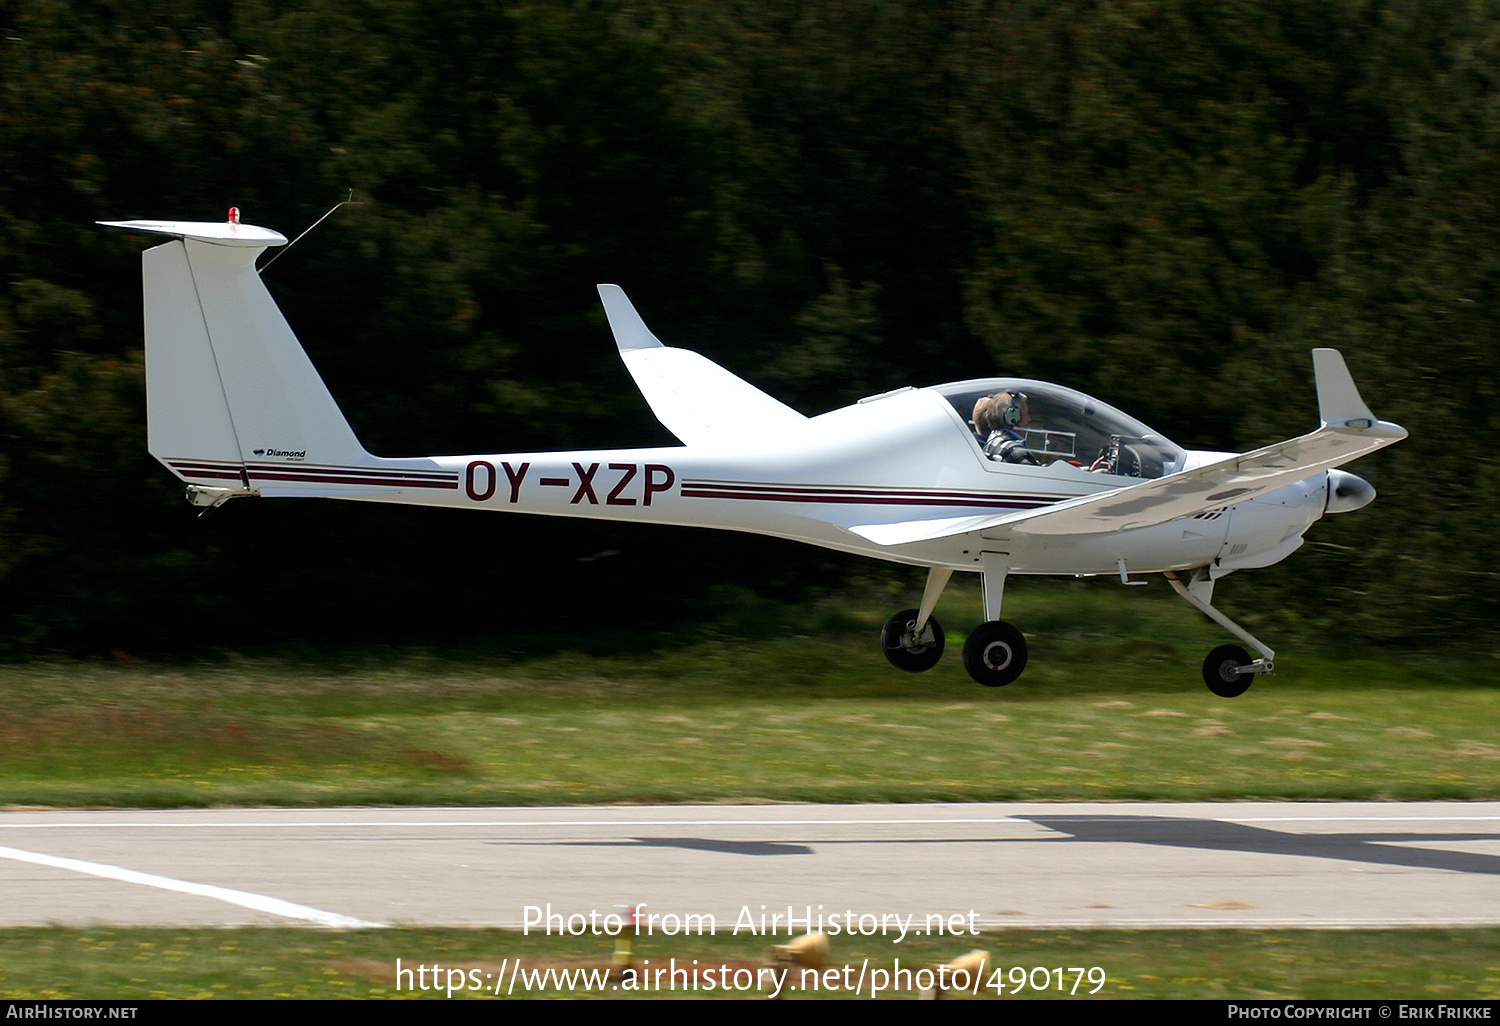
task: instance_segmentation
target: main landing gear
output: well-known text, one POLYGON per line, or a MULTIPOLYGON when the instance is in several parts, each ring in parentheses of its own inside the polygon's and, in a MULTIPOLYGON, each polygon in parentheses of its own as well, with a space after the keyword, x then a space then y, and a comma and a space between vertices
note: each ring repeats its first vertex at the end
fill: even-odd
POLYGON ((923 672, 935 666, 944 651, 945 637, 942 628, 931 614, 936 603, 952 574, 952 570, 934 567, 930 569, 920 608, 900 611, 887 621, 881 631, 882 650, 889 662, 898 669, 909 672, 923 672))
MULTIPOLYGON (((983 588, 986 620, 972 631, 963 645, 962 659, 966 671, 979 684, 993 688, 1017 681, 1026 668, 1029 653, 1025 638, 1015 626, 999 619, 1007 571, 1003 553, 982 553, 983 588)), ((1174 571, 1164 574, 1171 585, 1186 601, 1255 649, 1260 657, 1254 659, 1238 645, 1225 645, 1214 649, 1203 663, 1203 679, 1208 688, 1218 697, 1233 698, 1246 692, 1258 674, 1274 673, 1274 652, 1211 605, 1213 582, 1206 568, 1197 568, 1185 579, 1174 571)), ((930 569, 920 606, 896 613, 881 628, 881 646, 888 661, 898 669, 914 673, 929 670, 939 662, 945 647, 945 633, 931 613, 954 571, 942 568, 930 569)), ((1121 579, 1125 584, 1144 583, 1129 580, 1121 560, 1121 579)))
POLYGON ((922 672, 932 668, 941 658, 945 645, 945 634, 937 620, 929 615, 918 631, 919 609, 909 609, 894 614, 881 628, 882 651, 890 663, 898 669, 913 673, 922 672))
POLYGON ((1028 657, 1027 645, 1020 631, 1008 622, 993 620, 980 624, 969 636, 963 648, 963 662, 966 670, 975 681, 986 686, 996 687, 1006 685, 1017 679, 1025 669, 1028 657))
MULTIPOLYGON (((999 620, 1006 568, 987 554, 984 563, 984 585, 986 620, 970 634, 964 645, 962 658, 966 670, 977 683, 992 687, 1007 685, 1020 677, 1027 664, 1028 651, 1025 639, 1015 625, 999 620)), ((944 632, 931 613, 952 574, 950 569, 932 568, 929 573, 920 608, 900 611, 888 620, 881 630, 882 651, 893 667, 910 672, 922 672, 937 664, 944 649, 944 632)))

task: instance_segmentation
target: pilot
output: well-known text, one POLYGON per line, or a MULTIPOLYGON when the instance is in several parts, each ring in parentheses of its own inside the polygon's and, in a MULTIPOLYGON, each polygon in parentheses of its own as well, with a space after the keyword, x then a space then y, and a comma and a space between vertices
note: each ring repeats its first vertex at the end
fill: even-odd
POLYGON ((991 458, 1014 463, 1026 462, 1034 464, 1038 462, 1026 447, 1024 431, 1031 422, 1027 396, 1018 390, 1008 389, 979 399, 974 406, 973 421, 976 431, 982 440, 985 453, 991 458))

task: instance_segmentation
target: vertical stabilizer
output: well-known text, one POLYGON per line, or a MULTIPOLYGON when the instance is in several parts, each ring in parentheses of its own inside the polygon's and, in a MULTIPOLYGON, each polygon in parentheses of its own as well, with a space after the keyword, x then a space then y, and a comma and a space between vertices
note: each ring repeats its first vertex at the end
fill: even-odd
POLYGON ((244 463, 184 244, 174 241, 143 253, 144 328, 147 362, 147 411, 149 452, 172 468, 172 460, 188 459, 226 465, 220 476, 239 480, 240 474, 228 468, 244 463))
POLYGON ((143 257, 149 448, 152 454, 189 483, 248 491, 258 469, 295 464, 353 468, 375 462, 364 450, 257 273, 254 262, 267 246, 286 244, 281 234, 249 225, 135 221, 109 224, 177 236, 176 240, 147 251, 143 257))

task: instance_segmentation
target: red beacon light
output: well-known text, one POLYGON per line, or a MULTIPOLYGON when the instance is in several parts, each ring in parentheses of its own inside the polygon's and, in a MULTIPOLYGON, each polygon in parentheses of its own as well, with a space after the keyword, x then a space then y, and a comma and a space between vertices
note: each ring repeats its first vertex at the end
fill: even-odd
POLYGON ((227 219, 227 223, 236 225, 240 223, 240 213, 238 207, 232 206, 228 210, 227 219))

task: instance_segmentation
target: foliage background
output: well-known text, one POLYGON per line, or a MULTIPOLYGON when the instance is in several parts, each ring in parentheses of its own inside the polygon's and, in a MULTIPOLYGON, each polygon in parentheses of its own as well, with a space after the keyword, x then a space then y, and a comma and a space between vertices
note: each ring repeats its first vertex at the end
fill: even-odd
POLYGON ((1492 651, 1497 645, 1493 521, 1500 490, 1496 445, 1500 8, 1484 0, 1079 0, 510 0, 0 0, 0 643, 13 651, 243 646, 292 640, 523 640, 529 630, 665 624, 712 606, 711 587, 743 583, 780 600, 880 575, 867 563, 767 540, 684 531, 318 503, 235 503, 197 522, 170 475, 145 454, 137 236, 95 228, 94 220, 141 217, 217 220, 232 202, 252 221, 295 234, 352 188, 362 205, 339 212, 266 276, 367 447, 384 455, 669 443, 616 359, 592 284, 621 282, 664 340, 699 350, 812 414, 897 385, 1000 373, 1052 378, 1096 394, 1193 447, 1247 448, 1307 430, 1315 411, 1308 348, 1342 348, 1372 407, 1412 430, 1412 439, 1353 468, 1374 479, 1382 498, 1360 514, 1319 524, 1296 559, 1221 586, 1227 607, 1283 632, 1426 649, 1492 651))

